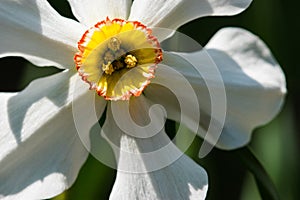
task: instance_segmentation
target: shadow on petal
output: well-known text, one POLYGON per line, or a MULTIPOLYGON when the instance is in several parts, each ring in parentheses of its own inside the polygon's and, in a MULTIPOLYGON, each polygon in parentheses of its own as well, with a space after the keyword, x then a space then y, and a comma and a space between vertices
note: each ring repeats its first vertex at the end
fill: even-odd
MULTIPOLYGON (((219 91, 223 83, 225 87, 226 97, 226 116, 225 121, 217 146, 224 149, 233 149, 244 145, 249 142, 252 130, 256 127, 264 124, 273 118, 280 109, 283 102, 283 98, 285 91, 280 77, 282 73, 278 65, 271 59, 264 59, 267 61, 260 61, 258 55, 256 60, 251 59, 248 66, 241 66, 230 56, 226 52, 215 49, 209 49, 208 54, 204 51, 200 51, 192 53, 173 53, 165 52, 163 62, 185 76, 192 86, 199 100, 200 110, 200 122, 195 119, 193 115, 187 116, 187 121, 182 122, 189 128, 196 123, 203 129, 199 129, 198 134, 203 137, 211 135, 214 141, 217 135, 214 131, 208 133, 207 126, 215 127, 219 131, 220 121, 216 116, 211 114, 212 106, 225 104, 219 99, 212 99, 209 89, 212 91, 219 91), (216 74, 212 73, 212 67, 216 69, 222 79, 216 79, 216 74), (261 64, 251 63, 254 61, 261 62, 261 64), (212 58, 209 59, 208 55, 212 58)), ((151 84, 145 91, 146 96, 152 101, 163 106, 168 112, 168 118, 179 122, 181 114, 190 114, 188 113, 182 113, 181 109, 173 99, 177 97, 168 92, 164 92, 159 85, 155 85, 151 84)), ((181 96, 185 97, 186 102, 189 102, 190 94, 183 90, 175 76, 168 76, 160 77, 158 72, 156 75, 157 83, 161 83, 160 79, 168 81, 170 85, 176 85, 181 96)), ((215 110, 217 115, 224 111, 215 110)))
POLYGON ((69 84, 70 74, 67 72, 62 72, 49 77, 37 79, 33 81, 30 85, 21 92, 14 96, 9 99, 8 104, 8 113, 10 126, 13 133, 17 142, 20 143, 22 140, 22 134, 30 129, 30 126, 37 127, 42 125, 38 123, 45 123, 40 119, 47 118, 48 113, 52 114, 53 111, 47 109, 47 105, 43 104, 44 100, 42 99, 46 99, 50 100, 50 104, 54 104, 58 108, 63 107, 66 103, 68 97, 69 91, 69 84), (25 124, 29 127, 24 127, 25 122, 31 124, 25 124), (28 121, 24 120, 28 117, 28 121))
MULTIPOLYGON (((112 112, 109 107, 107 114, 107 118, 103 128, 102 135, 110 144, 115 154, 118 165, 117 178, 111 194, 110 199, 188 199, 195 198, 204 199, 208 188, 208 179, 205 170, 181 152, 172 142, 168 137, 163 129, 153 136, 146 138, 143 137, 149 133, 146 127, 143 133, 139 132, 127 134, 120 129, 113 116, 112 112)), ((135 108, 130 108, 132 116, 135 116, 137 120, 141 120, 147 123, 149 118, 147 110, 151 107, 148 100, 141 96, 132 101, 130 105, 135 108), (144 110, 141 106, 145 106, 144 110)), ((152 113, 152 117, 164 121, 164 116, 160 110, 154 110, 159 112, 152 113)), ((119 109, 118 115, 125 115, 119 109)), ((137 121, 140 125, 142 121, 137 121)), ((128 124, 130 127, 132 124, 128 124)))
POLYGON ((64 109, 53 119, 45 123, 24 141, 23 141, 11 152, 4 158, 0 161, 0 178, 1 182, 0 187, 0 196, 10 196, 15 199, 43 199, 52 197, 60 193, 69 187, 75 180, 79 170, 85 161, 88 155, 87 151, 82 144, 76 132, 71 109, 64 109))

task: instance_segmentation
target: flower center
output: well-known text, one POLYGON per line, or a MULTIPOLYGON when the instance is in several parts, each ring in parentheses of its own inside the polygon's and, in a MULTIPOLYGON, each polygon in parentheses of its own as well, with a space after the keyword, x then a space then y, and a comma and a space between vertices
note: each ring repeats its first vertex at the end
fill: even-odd
POLYGON ((134 55, 130 54, 127 54, 125 50, 121 48, 121 43, 118 38, 114 37, 112 37, 109 41, 107 46, 107 50, 104 54, 104 59, 103 57, 104 62, 102 65, 102 69, 106 74, 111 75, 115 70, 119 70, 125 68, 130 68, 128 69, 135 67, 137 64, 137 59, 134 55))
POLYGON ((78 72, 84 81, 90 84, 90 89, 97 91, 98 95, 102 96, 107 100, 128 100, 132 95, 139 96, 147 85, 150 83, 150 79, 154 77, 154 73, 158 63, 162 60, 162 52, 158 40, 152 35, 152 31, 144 25, 136 21, 127 21, 120 19, 111 20, 108 18, 105 20, 101 21, 85 32, 78 44, 79 51, 74 58, 78 72))

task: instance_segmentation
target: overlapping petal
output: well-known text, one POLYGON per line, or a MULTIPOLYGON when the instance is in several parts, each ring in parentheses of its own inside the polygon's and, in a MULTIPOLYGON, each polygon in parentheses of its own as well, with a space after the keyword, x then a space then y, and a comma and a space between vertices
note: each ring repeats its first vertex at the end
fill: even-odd
MULTIPOLYGON (((70 72, 66 71, 49 77, 43 78, 34 81, 22 92, 13 94, 7 93, 0 93, 1 108, 0 125, 2 131, 0 133, 0 178, 1 182, 0 189, 0 197, 6 197, 3 199, 38 199, 51 197, 60 193, 70 186, 75 180, 80 168, 87 158, 88 152, 81 143, 76 130, 73 118, 71 103, 75 100, 79 104, 86 104, 83 100, 94 94, 87 91, 87 87, 83 82, 79 90, 74 91, 74 84, 76 84, 76 79, 70 72)), ((91 127, 91 122, 87 120, 85 123, 86 138, 91 127)), ((99 106, 105 106, 105 101, 98 101, 99 106)))
MULTIPOLYGON (((255 127, 266 124, 275 117, 280 110, 283 103, 286 92, 286 83, 284 73, 268 48, 258 37, 245 30, 238 28, 224 28, 215 35, 206 46, 209 54, 218 66, 222 66, 224 77, 224 81, 226 85, 226 91, 228 104, 227 123, 229 128, 226 134, 221 136, 225 149, 231 142, 232 138, 244 130, 250 133, 255 127), (230 129, 237 130, 231 133, 230 129)), ((244 137, 250 141, 250 135, 244 137)))
MULTIPOLYGON (((256 127, 264 124, 271 120, 280 110, 286 90, 285 85, 285 77, 278 63, 275 61, 266 45, 257 37, 242 29, 234 28, 225 28, 216 34, 207 46, 207 52, 203 50, 193 53, 184 53, 172 54, 165 53, 165 63, 173 67, 181 73, 185 75, 199 96, 201 116, 199 133, 204 137, 206 133, 202 131, 208 128, 211 119, 217 125, 219 120, 214 118, 214 116, 210 116, 211 106, 210 95, 206 87, 206 82, 212 82, 212 90, 219 90, 223 84, 218 83, 217 74, 212 73, 211 68, 217 67, 222 77, 225 88, 227 99, 227 105, 225 123, 220 137, 217 146, 224 149, 233 149, 245 145, 250 139, 252 130, 256 127), (207 58, 207 53, 212 59, 216 65, 212 65, 211 60, 207 58), (201 77, 196 73, 199 69, 201 77)), ((175 96, 167 92, 160 92, 159 86, 151 85, 144 93, 155 102, 160 103, 173 112, 168 112, 171 119, 179 120, 180 113, 180 109, 177 103, 169 99, 175 96), (177 113, 173 111, 177 109, 177 113)), ((170 76, 169 81, 174 84, 178 84, 178 89, 182 91, 182 95, 189 99, 189 94, 180 89, 180 85, 174 78, 170 76)), ((190 120, 185 123, 189 126, 199 123, 190 116, 190 120)), ((166 78, 157 76, 157 79, 166 78)))
MULTIPOLYGON (((74 182, 81 167, 85 161, 88 155, 88 151, 83 146, 76 133, 72 119, 72 114, 66 110, 65 110, 55 117, 57 118, 43 125, 42 129, 37 131, 25 141, 18 144, 16 148, 8 153, 5 158, 1 159, 0 166, 0 177, 1 181, 0 192, 0 197, 4 195, 4 199, 44 199, 52 197, 59 194, 68 188, 74 182)), ((12 142, 13 138, 9 141, 4 142, 12 142)))
POLYGON ((75 16, 80 22, 88 27, 90 27, 99 22, 106 19, 106 17, 108 17, 112 19, 116 18, 127 19, 128 15, 129 15, 131 3, 133 1, 129 0, 68 0, 71 6, 73 13, 75 16))
POLYGON ((104 135, 110 143, 117 157, 118 171, 116 181, 111 194, 110 199, 124 199, 122 200, 131 199, 204 199, 206 195, 208 184, 207 175, 203 168, 202 168, 176 148, 176 147, 170 140, 164 131, 161 126, 164 119, 164 112, 159 108, 152 109, 149 114, 150 120, 147 112, 150 107, 149 101, 142 96, 137 98, 132 98, 129 107, 133 122, 127 125, 135 128, 137 122, 140 126, 140 132, 129 132, 128 127, 124 127, 117 121, 119 117, 128 118, 128 114, 120 110, 116 114, 113 108, 117 104, 124 104, 124 102, 112 102, 108 110, 107 118, 104 125, 103 130, 104 135), (153 129, 149 127, 149 123, 157 125, 157 129, 153 129), (155 130, 155 135, 150 131, 155 130))
MULTIPOLYGON (((110 197, 111 200, 116 200, 120 199, 124 200, 137 199, 154 199, 152 200, 176 199, 189 200, 194 199, 201 200, 205 198, 208 187, 207 176, 206 172, 198 165, 184 154, 183 156, 165 168, 155 171, 147 173, 135 173, 120 171, 118 171, 116 181, 110 197)), ((155 144, 156 142, 161 141, 167 142, 165 137, 161 135, 147 144, 144 142, 140 143, 140 141, 124 134, 121 139, 121 147, 122 151, 136 152, 143 145, 147 145, 148 147, 155 144)), ((128 165, 134 170, 135 165, 143 165, 143 160, 135 164, 136 159, 123 159, 118 164, 128 165)), ((157 158, 158 159, 168 158, 169 154, 165 154, 157 158)), ((122 153, 119 158, 122 158, 122 153)))
POLYGON ((2 0, 0 3, 0 24, 1 28, 0 33, 0 57, 11 56, 21 56, 29 60, 39 66, 48 66, 53 65, 62 68, 73 68, 74 66, 73 57, 77 47, 77 42, 85 31, 83 26, 73 20, 62 17, 52 8, 46 0, 2 0))
POLYGON ((159 27, 166 28, 174 30, 186 23, 197 18, 206 16, 217 15, 232 15, 240 13, 248 7, 252 0, 158 0, 154 1, 144 0, 135 0, 132 5, 131 12, 129 18, 131 20, 136 20, 140 21, 148 26, 153 27, 159 27))

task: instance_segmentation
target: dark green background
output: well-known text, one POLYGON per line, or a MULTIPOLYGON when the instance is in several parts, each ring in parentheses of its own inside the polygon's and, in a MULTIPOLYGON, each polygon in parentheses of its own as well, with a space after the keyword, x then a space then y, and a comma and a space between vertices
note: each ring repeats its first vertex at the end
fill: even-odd
MULTIPOLYGON (((209 17, 196 20, 183 26, 179 30, 196 40, 203 46, 219 28, 231 26, 242 27, 261 37, 270 48, 286 74, 288 89, 288 94, 282 112, 269 124, 256 130, 250 145, 276 185, 281 199, 288 200, 300 199, 299 185, 300 187, 299 149, 300 141, 298 120, 300 116, 300 95, 298 94, 300 82, 297 58, 299 58, 299 46, 300 42, 299 35, 300 26, 299 1, 267 0, 255 0, 246 11, 239 15, 231 17, 209 17)), ((234 153, 217 150, 213 150, 208 156, 201 160, 196 157, 201 141, 197 138, 187 153, 205 168, 209 175, 209 190, 207 199, 212 200, 223 199, 238 200, 253 200, 260 199, 259 194, 252 176, 237 159, 234 153)), ((76 182, 72 188, 55 199, 69 199, 73 200, 86 199, 108 199, 115 177, 115 170, 108 168, 89 156, 88 162, 83 167, 76 182)), ((0 59, 2 74, 0 82, 0 91, 19 91, 28 85, 30 81, 39 77, 60 71, 54 68, 39 68, 32 65, 23 59, 10 57, 0 59)), ((64 16, 73 17, 66 0, 48 0, 64 16)))

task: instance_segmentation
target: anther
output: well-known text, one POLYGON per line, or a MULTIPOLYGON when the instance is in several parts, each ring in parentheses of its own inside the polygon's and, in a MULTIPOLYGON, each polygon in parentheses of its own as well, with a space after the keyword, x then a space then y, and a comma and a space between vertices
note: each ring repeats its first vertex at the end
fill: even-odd
POLYGON ((108 62, 108 64, 104 64, 103 62, 102 69, 106 74, 111 75, 114 71, 113 64, 112 66, 111 62, 108 62))
POLYGON ((137 62, 137 58, 135 56, 131 55, 127 55, 125 59, 124 58, 124 62, 128 65, 125 67, 129 68, 132 68, 136 66, 137 62))

